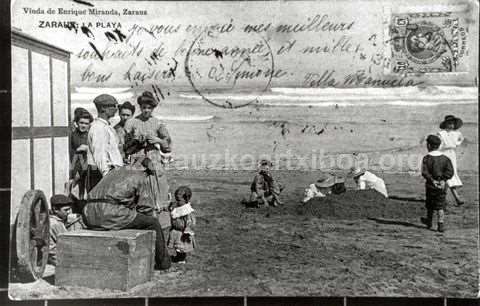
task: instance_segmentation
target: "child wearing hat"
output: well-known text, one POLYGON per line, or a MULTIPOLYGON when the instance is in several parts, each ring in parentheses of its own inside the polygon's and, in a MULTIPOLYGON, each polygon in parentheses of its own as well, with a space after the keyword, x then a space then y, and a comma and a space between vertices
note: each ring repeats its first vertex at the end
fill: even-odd
POLYGON ((325 197, 329 194, 340 194, 346 191, 344 183, 346 183, 344 179, 328 173, 325 173, 320 176, 315 183, 309 185, 309 187, 305 189, 305 196, 302 202, 305 203, 316 197, 325 197))
POLYGON ((462 183, 458 175, 457 168, 456 152, 455 151, 456 147, 460 145, 463 142, 464 138, 462 134, 459 130, 463 124, 462 120, 452 115, 447 115, 444 120, 440 125, 441 131, 437 133, 441 140, 441 145, 439 149, 442 153, 450 159, 452 163, 454 171, 453 177, 447 181, 447 185, 450 189, 458 205, 462 205, 464 202, 458 193, 457 188, 462 186, 462 183))
POLYGON ((172 259, 173 262, 184 263, 188 253, 192 253, 196 245, 195 242, 193 227, 194 228, 196 221, 193 213, 194 211, 190 202, 192 196, 192 192, 190 188, 186 186, 181 186, 174 192, 175 202, 171 203, 169 207, 171 219, 171 227, 168 240, 168 247, 175 250, 176 254, 172 259))
POLYGON ((373 189, 380 193, 385 197, 388 198, 387 188, 383 179, 370 172, 365 170, 358 167, 352 167, 348 175, 353 178, 357 186, 358 190, 373 189))
POLYGON ((276 206, 284 204, 279 200, 279 195, 283 189, 281 185, 277 184, 272 175, 270 169, 272 167, 272 163, 267 160, 261 160, 258 167, 258 171, 253 180, 251 185, 251 189, 250 202, 256 202, 261 205, 269 205, 276 206))
POLYGON ((56 245, 57 241, 60 234, 68 231, 66 226, 69 214, 72 212, 72 208, 73 202, 70 198, 61 194, 53 195, 50 200, 51 207, 50 220, 50 235, 49 250, 48 263, 57 266, 56 245))
POLYGON ((426 200, 427 218, 421 218, 421 222, 425 224, 429 230, 432 226, 433 213, 436 211, 438 215, 438 232, 445 232, 444 221, 444 210, 446 206, 446 189, 447 185, 446 181, 452 178, 454 174, 454 169, 451 161, 448 157, 438 150, 441 144, 441 139, 435 135, 429 135, 427 138, 427 148, 429 152, 423 159, 422 164, 422 175, 425 179, 426 195, 426 200))

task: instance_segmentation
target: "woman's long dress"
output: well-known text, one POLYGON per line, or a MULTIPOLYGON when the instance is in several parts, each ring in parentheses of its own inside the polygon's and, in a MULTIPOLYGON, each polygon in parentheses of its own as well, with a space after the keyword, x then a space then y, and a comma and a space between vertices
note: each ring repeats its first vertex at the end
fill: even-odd
POLYGON ((446 182, 449 187, 458 187, 463 185, 458 175, 457 169, 456 148, 458 146, 462 143, 464 138, 460 132, 455 130, 451 131, 441 130, 438 134, 442 141, 440 148, 440 151, 450 159, 452 163, 454 170, 454 175, 451 179, 446 182))
MULTIPOLYGON (((130 156, 133 162, 137 161, 140 158, 148 157, 152 162, 156 170, 156 175, 149 176, 150 184, 155 200, 159 209, 165 209, 165 212, 159 213, 159 221, 163 228, 170 227, 170 218, 167 209, 170 203, 169 192, 169 187, 165 167, 161 161, 161 157, 159 147, 151 144, 145 144, 144 148, 138 152, 130 156)), ((125 129, 128 134, 135 139, 137 139, 141 136, 145 137, 149 135, 155 136, 161 138, 165 143, 170 144, 171 140, 168 131, 163 123, 155 117, 151 117, 146 119, 140 115, 127 121, 125 125, 125 129)), ((154 207, 140 207, 136 209, 145 214, 149 215, 153 214, 154 207)))

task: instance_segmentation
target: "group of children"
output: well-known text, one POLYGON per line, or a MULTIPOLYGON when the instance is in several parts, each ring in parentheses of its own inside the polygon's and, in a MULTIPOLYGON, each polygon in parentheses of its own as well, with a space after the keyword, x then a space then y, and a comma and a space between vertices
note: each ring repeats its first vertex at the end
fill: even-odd
MULTIPOLYGON (((452 115, 448 115, 440 125, 441 131, 434 135, 430 135, 426 138, 428 153, 423 159, 421 172, 426 181, 426 201, 427 216, 421 220, 428 228, 432 228, 434 212, 438 214, 438 223, 437 228, 440 233, 445 231, 444 220, 447 190, 450 189, 458 206, 464 203, 457 190, 462 184, 457 172, 457 168, 455 148, 461 144, 464 139, 459 129, 463 124, 462 120, 452 115)), ((259 165, 259 169, 251 185, 250 199, 242 202, 249 206, 269 205, 276 206, 282 203, 279 198, 282 188, 273 178, 269 168, 273 165, 267 160, 262 160, 259 165)), ((325 173, 314 183, 309 185, 305 192, 303 204, 316 197, 325 197, 329 194, 339 194, 345 192, 345 179, 332 174, 325 173)), ((383 179, 368 171, 357 167, 352 167, 346 176, 353 178, 358 190, 373 189, 380 193, 386 198, 388 198, 387 188, 383 179)))
MULTIPOLYGON (((194 230, 196 221, 193 209, 190 202, 192 196, 192 192, 190 188, 186 186, 181 186, 176 189, 174 195, 175 201, 172 201, 168 209, 170 213, 171 221, 171 226, 167 241, 167 246, 176 253, 172 257, 172 261, 178 263, 185 263, 187 254, 192 252, 196 246, 194 230)), ((74 202, 72 198, 62 194, 52 195, 50 202, 51 206, 50 219, 50 233, 49 254, 48 263, 57 266, 56 246, 57 240, 60 234, 70 231, 82 229, 86 228, 80 215, 72 212, 72 207, 74 206, 74 202)))
MULTIPOLYGON (((441 131, 436 135, 429 135, 426 139, 428 154, 423 158, 421 172, 425 179, 427 216, 420 219, 429 229, 433 227, 433 219, 435 212, 437 216, 437 229, 440 233, 445 231, 445 208, 447 204, 446 198, 447 190, 450 189, 458 205, 462 205, 464 203, 457 190, 462 184, 457 172, 455 148, 463 142, 464 138, 458 130, 463 124, 462 120, 450 115, 440 124, 441 131)), ((194 230, 195 224, 194 210, 191 205, 192 191, 188 186, 181 186, 174 193, 175 200, 170 204, 169 209, 171 220, 171 227, 167 243, 168 247, 175 251, 174 262, 182 263, 186 261, 187 254, 192 252, 196 246, 194 230)), ((273 178, 271 171, 272 163, 266 159, 259 162, 259 169, 250 187, 251 192, 249 200, 244 202, 257 207, 261 205, 277 206, 284 204, 280 200, 280 194, 284 188, 273 178)), ((73 203, 71 199, 63 195, 54 195, 51 199, 52 212, 50 217, 51 225, 50 231, 51 237, 49 262, 56 265, 56 242, 58 235, 72 229, 82 228, 81 217, 72 219, 71 208, 73 203)), ((339 194, 345 192, 345 179, 329 174, 323 174, 317 181, 309 186, 305 191, 304 203, 316 197, 324 197, 330 194, 339 194)), ((380 193, 387 198, 388 194, 383 179, 364 169, 353 167, 346 176, 354 179, 358 190, 373 189, 380 193)))

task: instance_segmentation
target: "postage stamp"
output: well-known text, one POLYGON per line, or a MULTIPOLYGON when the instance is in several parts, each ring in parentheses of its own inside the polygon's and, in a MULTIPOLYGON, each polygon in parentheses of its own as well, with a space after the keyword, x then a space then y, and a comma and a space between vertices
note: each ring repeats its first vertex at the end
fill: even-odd
POLYGON ((467 44, 468 28, 464 18, 461 12, 454 12, 445 11, 439 12, 397 13, 392 13, 389 26, 390 41, 392 64, 391 69, 393 73, 439 73, 466 72, 468 68, 463 59, 467 51, 467 44))

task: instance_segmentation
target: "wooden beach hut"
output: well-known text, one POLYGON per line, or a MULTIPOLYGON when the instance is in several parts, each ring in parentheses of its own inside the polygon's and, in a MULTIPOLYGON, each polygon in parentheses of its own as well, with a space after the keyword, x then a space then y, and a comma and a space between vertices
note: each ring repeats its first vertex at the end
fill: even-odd
POLYGON ((12 71, 12 134, 11 165, 11 213, 10 218, 12 230, 11 264, 36 279, 42 276, 48 255, 48 232, 49 226, 48 213, 50 196, 56 193, 63 193, 64 185, 68 179, 69 163, 68 150, 69 146, 70 98, 70 55, 68 51, 39 40, 18 30, 12 30, 12 47, 11 51, 12 71))

